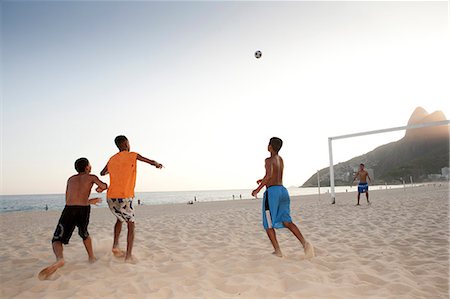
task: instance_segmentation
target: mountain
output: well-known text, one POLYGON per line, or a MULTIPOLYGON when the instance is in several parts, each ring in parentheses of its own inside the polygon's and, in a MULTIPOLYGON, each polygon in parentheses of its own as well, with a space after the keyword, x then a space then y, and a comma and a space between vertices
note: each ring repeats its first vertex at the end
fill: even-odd
MULTIPOLYGON (((376 185, 385 183, 392 184, 399 183, 403 177, 408 182, 411 175, 415 182, 426 181, 429 174, 440 174, 443 167, 449 167, 449 152, 450 132, 448 124, 447 126, 428 127, 406 130, 404 137, 398 141, 389 143, 378 147, 367 153, 334 166, 336 185, 348 185, 353 178, 353 173, 358 167, 360 163, 364 163, 366 168, 373 170, 376 185)), ((408 125, 447 120, 442 111, 437 111, 430 114, 421 107, 417 107, 409 119, 408 125)), ((320 170, 321 185, 325 186, 329 186, 329 166, 320 170)), ((310 187, 317 186, 317 176, 315 172, 301 187, 310 187)))

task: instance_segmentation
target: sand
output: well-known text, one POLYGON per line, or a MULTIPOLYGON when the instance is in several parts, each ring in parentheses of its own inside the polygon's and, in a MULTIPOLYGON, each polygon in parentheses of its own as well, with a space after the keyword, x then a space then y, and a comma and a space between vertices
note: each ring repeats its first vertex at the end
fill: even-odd
MULTIPOLYGON (((272 298, 449 298, 449 190, 448 183, 404 189, 371 191, 372 206, 367 206, 364 199, 361 206, 356 207, 355 193, 337 194, 337 205, 330 205, 329 195, 292 197, 292 216, 305 236, 315 247, 316 257, 307 260, 298 241, 285 229, 276 231, 285 257, 279 258, 271 254, 273 250, 261 224, 260 200, 252 200, 152 206, 140 206, 136 208, 136 234, 134 252, 138 264, 127 264, 112 255, 111 251, 114 218, 106 208, 93 208, 89 228, 98 262, 90 265, 80 238, 75 231, 69 245, 64 247, 65 265, 44 282, 36 278, 40 270, 54 261, 50 240, 60 214, 56 211, 0 214, 0 246, 0 298, 272 298)), ((125 226, 121 238, 121 246, 125 247, 125 226)))

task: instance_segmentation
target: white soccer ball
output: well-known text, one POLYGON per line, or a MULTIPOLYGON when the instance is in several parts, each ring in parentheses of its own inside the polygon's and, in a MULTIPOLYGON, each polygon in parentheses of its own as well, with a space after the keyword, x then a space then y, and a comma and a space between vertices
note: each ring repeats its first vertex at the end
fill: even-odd
POLYGON ((262 54, 263 53, 259 50, 258 49, 255 53, 255 56, 257 59, 261 58, 262 54))

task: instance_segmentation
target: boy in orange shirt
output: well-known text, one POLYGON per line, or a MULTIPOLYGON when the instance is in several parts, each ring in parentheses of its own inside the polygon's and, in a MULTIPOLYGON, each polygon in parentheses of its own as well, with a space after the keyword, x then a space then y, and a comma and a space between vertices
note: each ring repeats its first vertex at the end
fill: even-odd
POLYGON ((134 191, 136 179, 136 164, 137 160, 150 164, 161 170, 163 165, 153 160, 148 159, 134 152, 130 152, 130 145, 128 140, 124 135, 120 135, 115 138, 115 143, 120 152, 110 158, 106 166, 101 172, 102 176, 109 173, 110 177, 110 185, 107 192, 107 202, 110 209, 117 219, 114 229, 114 240, 112 250, 113 254, 117 257, 123 257, 125 254, 125 261, 132 262, 132 250, 134 238, 135 222, 135 217, 132 203, 134 196, 134 191), (123 221, 127 223, 128 230, 127 239, 127 248, 126 253, 119 249, 118 244, 123 221))

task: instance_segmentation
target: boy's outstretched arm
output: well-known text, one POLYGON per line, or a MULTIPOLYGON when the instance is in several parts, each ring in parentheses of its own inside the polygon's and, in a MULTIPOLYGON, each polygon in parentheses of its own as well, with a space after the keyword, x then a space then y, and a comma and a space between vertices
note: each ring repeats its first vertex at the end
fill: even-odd
POLYGON ((257 197, 257 195, 260 191, 267 183, 271 178, 272 174, 272 166, 269 161, 270 160, 266 159, 265 164, 266 173, 263 179, 257 181, 257 184, 259 181, 259 186, 252 192, 252 196, 257 197))
POLYGON ((163 168, 163 165, 155 161, 144 157, 139 154, 137 154, 137 160, 148 163, 149 164, 154 166, 159 169, 163 168))
POLYGON ((359 172, 357 172, 354 177, 351 184, 352 186, 354 181, 355 181, 359 174, 359 172))
POLYGON ((107 164, 100 173, 101 176, 103 176, 107 174, 108 174, 107 164))
POLYGON ((108 188, 107 184, 101 181, 97 176, 93 175, 92 174, 93 180, 93 181, 98 187, 96 189, 97 192, 100 193, 102 192, 108 188))
POLYGON ((92 198, 88 200, 89 204, 93 205, 97 205, 97 203, 101 203, 102 201, 102 199, 98 197, 96 198, 92 198))

